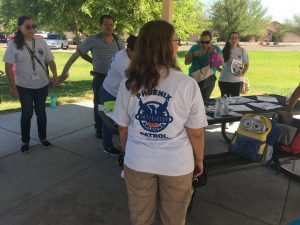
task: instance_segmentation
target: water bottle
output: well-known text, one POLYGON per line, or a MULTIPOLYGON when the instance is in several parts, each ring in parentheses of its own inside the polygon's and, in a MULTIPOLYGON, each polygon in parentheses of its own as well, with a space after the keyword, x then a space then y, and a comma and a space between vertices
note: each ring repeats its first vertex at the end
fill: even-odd
POLYGON ((222 101, 223 100, 222 114, 221 112, 222 115, 227 115, 228 113, 228 107, 229 103, 228 105, 228 99, 227 94, 224 94, 222 101))
POLYGON ((52 108, 56 108, 56 99, 54 95, 51 95, 50 98, 50 107, 52 108))
POLYGON ((221 105, 222 103, 220 98, 218 98, 217 100, 216 98, 215 109, 214 114, 214 118, 221 118, 221 105))

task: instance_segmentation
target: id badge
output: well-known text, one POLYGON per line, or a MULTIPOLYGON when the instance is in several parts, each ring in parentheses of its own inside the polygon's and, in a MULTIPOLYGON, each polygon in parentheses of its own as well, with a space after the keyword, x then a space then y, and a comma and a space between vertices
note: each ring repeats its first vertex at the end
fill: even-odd
POLYGON ((32 80, 39 80, 40 78, 39 74, 36 74, 32 75, 32 80))

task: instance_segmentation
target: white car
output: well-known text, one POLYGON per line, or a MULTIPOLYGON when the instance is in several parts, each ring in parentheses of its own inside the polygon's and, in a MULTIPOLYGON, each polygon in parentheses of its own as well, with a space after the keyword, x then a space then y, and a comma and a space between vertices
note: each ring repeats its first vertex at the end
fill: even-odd
POLYGON ((51 48, 58 48, 67 49, 69 48, 69 44, 66 38, 62 38, 59 34, 51 33, 50 32, 47 36, 46 40, 45 38, 47 45, 51 48))

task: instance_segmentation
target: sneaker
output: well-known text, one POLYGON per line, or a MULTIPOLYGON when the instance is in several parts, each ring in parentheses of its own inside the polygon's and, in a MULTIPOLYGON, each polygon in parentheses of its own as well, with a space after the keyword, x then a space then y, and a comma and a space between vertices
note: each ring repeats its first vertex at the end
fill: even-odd
POLYGON ((102 139, 102 132, 101 132, 97 130, 96 131, 95 136, 97 137, 95 138, 102 139))
POLYGON ((21 152, 24 154, 28 154, 26 153, 30 152, 30 148, 28 143, 24 143, 26 144, 22 144, 21 148, 21 152))
POLYGON ((46 149, 52 147, 52 145, 49 141, 45 140, 41 141, 41 143, 44 149, 45 148, 46 149))
POLYGON ((113 156, 117 156, 121 154, 121 153, 118 149, 113 146, 109 148, 105 148, 104 146, 104 152, 109 154, 113 156))

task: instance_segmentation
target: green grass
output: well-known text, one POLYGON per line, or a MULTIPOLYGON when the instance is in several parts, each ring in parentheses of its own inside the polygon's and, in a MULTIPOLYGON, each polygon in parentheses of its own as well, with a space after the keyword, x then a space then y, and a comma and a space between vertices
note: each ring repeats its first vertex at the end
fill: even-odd
MULTIPOLYGON (((247 75, 250 81, 251 90, 249 94, 253 95, 254 94, 273 93, 285 95, 287 89, 291 87, 296 87, 300 81, 299 61, 300 57, 300 52, 276 51, 249 51, 250 66, 247 75)), ((87 98, 92 100, 92 92, 91 83, 92 77, 88 74, 91 69, 91 65, 80 58, 71 67, 69 79, 58 87, 49 89, 50 95, 55 95, 59 104, 63 104, 80 101, 87 98)), ((0 112, 5 112, 13 110, 18 110, 20 106, 18 99, 9 96, 8 91, 6 78, 3 75, 0 79, 0 86, 2 89, 2 102, 0 105, 0 112)), ((68 52, 54 52, 55 59, 59 73, 61 72, 64 65, 72 53, 68 52)), ((178 62, 183 72, 188 73, 188 66, 184 65, 184 57, 186 52, 182 51, 178 53, 178 62)), ((216 84, 216 87, 213 93, 213 97, 216 97, 220 95, 219 89, 216 84)), ((0 49, 0 56, 2 60, 5 49, 0 49)), ((4 64, 1 64, 0 69, 4 71, 4 64)))

